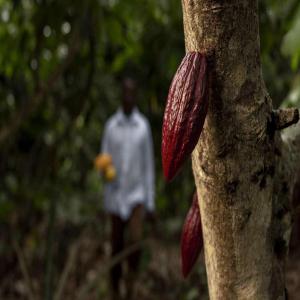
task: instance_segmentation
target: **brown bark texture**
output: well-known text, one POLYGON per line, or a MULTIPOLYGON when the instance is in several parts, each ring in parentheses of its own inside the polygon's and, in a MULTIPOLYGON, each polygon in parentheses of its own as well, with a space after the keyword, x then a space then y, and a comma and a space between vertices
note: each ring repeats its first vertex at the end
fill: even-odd
POLYGON ((291 160, 291 153, 296 135, 289 139, 283 140, 278 130, 285 127, 284 120, 292 120, 295 116, 285 112, 285 116, 280 117, 281 112, 272 112, 272 102, 265 87, 261 71, 257 0, 182 0, 186 51, 199 51, 209 56, 209 67, 211 71, 209 106, 208 113, 200 140, 192 155, 194 176, 197 187, 203 229, 205 256, 210 298, 214 300, 246 300, 285 299, 284 266, 288 248, 291 220, 290 198, 293 186, 293 161, 297 160, 297 155, 291 160))

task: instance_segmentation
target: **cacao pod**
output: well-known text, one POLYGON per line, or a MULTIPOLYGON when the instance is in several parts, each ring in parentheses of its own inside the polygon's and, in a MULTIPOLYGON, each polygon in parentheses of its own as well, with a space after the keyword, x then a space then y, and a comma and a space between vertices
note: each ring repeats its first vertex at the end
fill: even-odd
POLYGON ((183 163, 192 152, 198 142, 203 126, 207 112, 208 106, 208 80, 207 61, 205 55, 198 52, 188 52, 179 67, 172 81, 169 91, 164 116, 162 134, 162 161, 165 178, 169 181, 178 173, 183 163))
POLYGON ((106 153, 101 153, 103 154, 98 154, 94 161, 94 165, 97 170, 100 171, 104 172, 112 163, 112 158, 110 154, 106 153))
POLYGON ((105 170, 104 175, 105 180, 109 182, 111 182, 111 181, 115 180, 116 176, 116 170, 114 166, 113 165, 109 165, 105 170))
POLYGON ((181 241, 181 258, 182 272, 184 279, 188 276, 194 265, 202 249, 203 245, 202 228, 201 223, 200 212, 198 202, 197 192, 194 192, 192 204, 186 217, 182 232, 181 241))

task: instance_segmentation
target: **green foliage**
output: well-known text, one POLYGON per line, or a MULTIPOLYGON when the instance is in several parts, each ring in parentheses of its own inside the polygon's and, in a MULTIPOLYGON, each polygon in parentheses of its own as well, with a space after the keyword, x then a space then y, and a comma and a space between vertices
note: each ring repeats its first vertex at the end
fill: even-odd
MULTIPOLYGON (((184 201, 190 197, 194 188, 192 176, 189 166, 185 168, 179 178, 169 185, 165 184, 162 176, 160 158, 161 123, 164 105, 170 81, 184 53, 184 45, 180 1, 170 0, 123 1, 117 0, 60 1, 48 0, 0 0, 0 41, 6 41, 0 44, 0 159, 1 188, 0 197, 0 218, 7 221, 17 211, 35 210, 45 213, 48 209, 50 198, 58 197, 58 215, 65 220, 84 222, 96 217, 101 208, 102 181, 91 164, 98 151, 104 123, 118 106, 120 97, 120 81, 123 75, 130 74, 138 78, 139 92, 139 105, 151 122, 155 144, 157 183, 157 206, 160 214, 167 217, 174 213, 180 215, 187 209, 188 202, 184 201)), ((284 105, 300 105, 299 75, 298 71, 300 55, 300 5, 298 0, 288 0, 283 4, 278 0, 260 0, 261 34, 261 48, 264 76, 275 105, 279 106, 285 100, 284 105)))
MULTIPOLYGON (((287 36, 290 36, 289 32, 294 31, 294 25, 298 22, 299 16, 298 12, 300 8, 299 2, 294 0, 285 1, 284 6, 280 0, 265 0, 260 2, 260 18, 261 48, 263 67, 263 72, 267 87, 273 100, 274 106, 277 107, 283 103, 288 106, 289 100, 288 95, 293 85, 293 81, 296 75, 298 66, 292 61, 295 61, 298 54, 296 48, 292 49, 292 45, 287 44, 287 36)), ((292 105, 299 105, 300 99, 292 105)))
MULTIPOLYGON (((158 207, 167 212, 170 206, 161 172, 160 161, 160 132, 162 112, 169 83, 184 52, 180 5, 178 1, 94 1, 61 1, 39 0, 8 1, 0 0, 0 39, 5 42, 0 45, 0 129, 1 156, 0 171, 3 179, 1 182, 0 215, 3 220, 8 220, 14 212, 28 208, 44 212, 48 211, 49 201, 54 194, 58 199, 58 215, 67 220, 83 220, 96 217, 97 210, 101 210, 102 181, 93 168, 93 160, 99 150, 100 140, 104 123, 115 110, 119 103, 120 80, 125 73, 137 77, 139 85, 139 106, 151 121, 155 143, 158 191, 158 207)), ((179 196, 178 189, 171 188, 168 195, 174 199, 179 196)), ((191 180, 189 191, 194 188, 191 180)))

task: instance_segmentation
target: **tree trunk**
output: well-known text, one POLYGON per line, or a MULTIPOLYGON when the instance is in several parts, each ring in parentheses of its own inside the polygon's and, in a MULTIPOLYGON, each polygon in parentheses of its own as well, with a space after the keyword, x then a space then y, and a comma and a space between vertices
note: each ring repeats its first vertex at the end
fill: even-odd
POLYGON ((265 88, 261 71, 257 0, 182 0, 186 51, 200 51, 208 54, 210 58, 211 81, 209 110, 200 140, 192 156, 194 174, 198 193, 203 229, 205 256, 210 298, 219 300, 250 299, 256 300, 275 299, 285 299, 284 276, 283 266, 287 251, 288 235, 291 221, 289 203, 283 203, 290 195, 291 185, 285 181, 284 190, 281 183, 283 174, 282 170, 286 171, 282 153, 283 143, 280 136, 276 131, 278 120, 272 112, 272 102, 265 88), (274 191, 278 192, 278 197, 273 197, 274 191), (284 200, 280 198, 282 192, 284 200))

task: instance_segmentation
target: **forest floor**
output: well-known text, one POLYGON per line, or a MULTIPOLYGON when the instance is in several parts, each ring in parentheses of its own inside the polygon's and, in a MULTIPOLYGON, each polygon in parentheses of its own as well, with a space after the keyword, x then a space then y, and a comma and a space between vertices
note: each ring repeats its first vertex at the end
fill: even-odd
MULTIPOLYGON (((109 259, 109 245, 107 234, 100 239, 95 238, 100 233, 91 227, 83 230, 79 236, 67 245, 62 244, 53 248, 56 255, 53 262, 53 287, 50 292, 55 300, 109 300, 108 274, 113 262, 109 259)), ((136 295, 133 300, 208 300, 208 295, 203 256, 202 253, 191 275, 185 280, 181 277, 180 264, 180 235, 178 231, 168 236, 152 236, 145 240, 142 245, 144 249, 141 266, 141 270, 137 277, 136 286, 136 295)), ((13 253, 7 258, 1 256, 0 275, 0 300, 35 300, 46 299, 44 285, 45 280, 43 259, 37 254, 38 248, 34 248, 27 240, 21 248, 14 240, 12 244, 13 253)), ((286 280, 290 300, 300 300, 300 248, 293 250, 287 265, 287 273, 286 280)), ((64 239, 69 240, 66 234, 64 239)))

